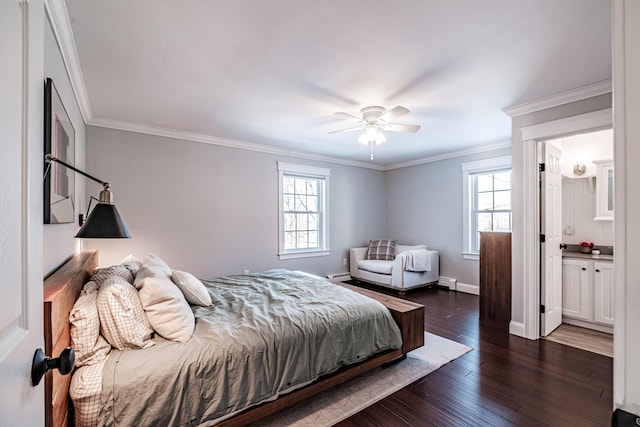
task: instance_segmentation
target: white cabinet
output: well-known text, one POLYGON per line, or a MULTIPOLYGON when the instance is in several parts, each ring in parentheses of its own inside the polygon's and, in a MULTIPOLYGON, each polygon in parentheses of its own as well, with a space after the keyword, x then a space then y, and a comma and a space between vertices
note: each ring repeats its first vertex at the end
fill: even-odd
POLYGON ((562 312, 563 316, 568 316, 579 319, 588 320, 592 319, 593 290, 589 276, 589 261, 579 259, 563 258, 563 308, 562 312))
POLYGON ((614 319, 614 266, 613 262, 589 259, 567 258, 566 256, 563 260, 563 322, 576 325, 611 332, 614 319))
POLYGON ((614 272, 613 263, 607 262, 594 262, 594 320, 597 322, 613 325, 614 321, 614 272))
POLYGON ((603 161, 594 161, 597 167, 596 180, 596 215, 594 220, 599 221, 612 221, 614 216, 613 164, 613 160, 605 160, 603 161))

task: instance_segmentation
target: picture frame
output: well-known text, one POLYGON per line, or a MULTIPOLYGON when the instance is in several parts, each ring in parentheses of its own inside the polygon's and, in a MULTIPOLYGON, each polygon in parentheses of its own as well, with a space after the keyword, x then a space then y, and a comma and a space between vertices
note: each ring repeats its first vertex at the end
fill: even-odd
MULTIPOLYGON (((73 126, 52 79, 47 77, 45 84, 44 149, 45 156, 49 154, 71 165, 75 164, 75 132, 73 126)), ((55 162, 45 162, 44 195, 44 224, 74 223, 75 219, 75 176, 73 171, 55 162)))

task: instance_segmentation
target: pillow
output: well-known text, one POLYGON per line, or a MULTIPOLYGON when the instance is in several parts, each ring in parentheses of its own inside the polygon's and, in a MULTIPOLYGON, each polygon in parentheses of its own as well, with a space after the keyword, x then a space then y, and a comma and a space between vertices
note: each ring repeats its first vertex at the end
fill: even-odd
POLYGON ((172 270, 164 261, 154 254, 149 254, 144 260, 136 275, 134 283, 136 288, 140 289, 139 283, 149 277, 160 277, 171 278, 172 270))
POLYGON ((129 349, 148 348, 156 343, 151 340, 153 330, 146 316, 136 289, 121 276, 110 276, 103 281, 97 296, 97 305, 100 321, 100 327, 102 334, 111 345, 120 350, 129 349))
POLYGON ((134 254, 130 254, 124 258, 120 261, 119 265, 122 265, 126 267, 130 270, 134 277, 135 277, 142 264, 142 263, 134 254))
POLYGON ((109 267, 103 268, 99 268, 94 271, 91 280, 97 284, 100 288, 102 286, 105 280, 113 276, 117 276, 123 278, 130 284, 134 284, 134 276, 130 270, 130 269, 123 265, 114 265, 109 267))
POLYGON ((111 349, 111 346, 100 333, 100 321, 96 303, 99 287, 95 282, 89 281, 84 286, 79 297, 75 303, 69 315, 70 327, 71 345, 75 353, 75 366, 77 367, 94 364, 106 358, 111 349))
POLYGON ((145 258, 134 282, 145 312, 153 329, 160 335, 169 340, 184 342, 190 339, 195 327, 195 319, 192 311, 184 296, 178 287, 171 280, 172 270, 158 257, 152 254, 145 258))
POLYGON ((367 252, 366 259, 371 260, 395 260, 395 252, 396 240, 385 239, 383 240, 370 240, 370 244, 367 252))
POLYGON ((173 283, 180 289, 189 304, 201 306, 211 306, 212 302, 211 297, 203 283, 193 275, 187 272, 177 270, 173 270, 172 279, 173 283))

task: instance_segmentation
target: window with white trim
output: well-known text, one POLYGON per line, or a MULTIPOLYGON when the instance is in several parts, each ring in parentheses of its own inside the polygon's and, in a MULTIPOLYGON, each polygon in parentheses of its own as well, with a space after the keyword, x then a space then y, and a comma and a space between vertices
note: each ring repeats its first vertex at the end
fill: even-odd
POLYGON ((464 197, 463 210, 463 255, 465 259, 478 259, 479 254, 480 236, 480 231, 512 231, 512 213, 511 156, 502 156, 496 158, 464 163, 462 164, 463 178, 463 193, 464 197))
POLYGON ((328 202, 330 169, 278 162, 279 188, 279 259, 285 259, 329 255, 329 239, 328 202))

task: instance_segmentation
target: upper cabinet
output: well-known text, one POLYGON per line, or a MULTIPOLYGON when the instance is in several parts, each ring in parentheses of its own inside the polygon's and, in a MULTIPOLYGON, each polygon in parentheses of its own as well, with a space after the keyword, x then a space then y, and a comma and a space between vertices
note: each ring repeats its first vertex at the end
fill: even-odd
POLYGON ((613 166, 613 160, 603 160, 601 161, 594 161, 597 167, 596 178, 596 215, 594 220, 603 221, 613 221, 614 213, 613 166))

